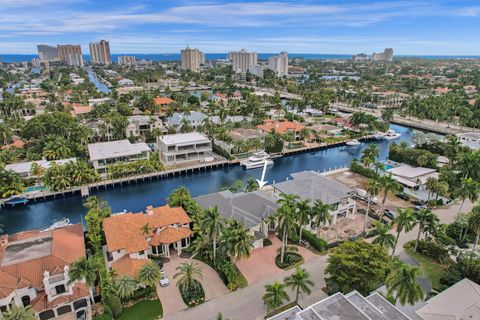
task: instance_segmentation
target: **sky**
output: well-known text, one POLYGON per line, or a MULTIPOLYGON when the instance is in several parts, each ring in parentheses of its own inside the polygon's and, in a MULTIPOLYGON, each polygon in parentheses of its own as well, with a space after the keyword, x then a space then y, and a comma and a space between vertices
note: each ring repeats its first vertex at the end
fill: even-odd
POLYGON ((266 53, 285 51, 293 53, 317 53, 350 54, 364 52, 368 54, 381 51, 386 47, 394 48, 395 54, 414 55, 480 55, 480 0, 433 0, 429 1, 401 0, 373 1, 355 0, 316 1, 312 0, 270 1, 136 0, 0 0, 0 54, 36 54, 36 44, 81 44, 84 53, 88 53, 88 43, 102 39, 110 41, 111 53, 177 53, 185 46, 197 47, 207 53, 221 53, 244 48, 248 50, 266 53))

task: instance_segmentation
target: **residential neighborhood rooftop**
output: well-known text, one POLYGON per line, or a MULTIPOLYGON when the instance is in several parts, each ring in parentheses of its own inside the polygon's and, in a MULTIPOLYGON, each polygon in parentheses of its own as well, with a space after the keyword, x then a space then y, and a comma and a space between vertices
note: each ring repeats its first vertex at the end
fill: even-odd
POLYGON ((188 133, 172 134, 166 135, 159 139, 165 144, 168 145, 186 144, 195 143, 209 142, 210 141, 207 136, 197 132, 190 132, 192 133, 188 133))
POLYGON ((147 144, 142 142, 138 143, 132 143, 128 140, 119 140, 115 141, 103 142, 98 143, 88 144, 88 149, 91 161, 113 158, 129 156, 151 151, 147 144))

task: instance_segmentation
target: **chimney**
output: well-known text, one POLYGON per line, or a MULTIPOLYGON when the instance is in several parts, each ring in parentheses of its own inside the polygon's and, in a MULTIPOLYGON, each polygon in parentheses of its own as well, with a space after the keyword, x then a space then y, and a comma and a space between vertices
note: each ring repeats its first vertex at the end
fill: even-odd
POLYGON ((150 205, 146 207, 146 211, 147 215, 153 215, 153 206, 150 205))

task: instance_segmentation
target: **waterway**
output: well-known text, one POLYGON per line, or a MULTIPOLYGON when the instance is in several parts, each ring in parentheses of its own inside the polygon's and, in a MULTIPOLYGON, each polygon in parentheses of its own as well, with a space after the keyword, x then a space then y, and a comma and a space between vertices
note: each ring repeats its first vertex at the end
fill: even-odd
MULTIPOLYGON (((144 211, 147 205, 163 205, 171 191, 181 186, 188 188, 193 196, 201 195, 218 191, 223 187, 232 185, 236 180, 246 181, 249 177, 260 178, 262 169, 246 170, 239 166, 226 166, 226 167, 211 171, 191 174, 160 180, 142 183, 126 185, 92 193, 110 204, 113 212, 120 212, 124 210, 136 212, 144 211)), ((69 218, 72 223, 81 222, 86 210, 82 204, 82 199, 79 195, 65 198, 60 197, 55 200, 33 203, 24 207, 4 208, 0 210, 0 224, 4 225, 4 232, 12 233, 24 230, 45 228, 63 217, 69 218)), ((291 173, 306 170, 322 171, 348 165, 353 158, 359 158, 363 149, 367 147, 367 142, 359 146, 344 146, 309 152, 302 153, 275 159, 275 164, 267 169, 265 180, 278 182, 286 180, 291 173)), ((378 144, 380 152, 379 160, 385 160, 391 143, 404 141, 411 144, 415 130, 404 126, 392 125, 391 128, 402 134, 399 139, 370 142, 378 144)))
POLYGON ((101 81, 91 68, 86 68, 89 80, 94 84, 97 90, 98 91, 104 93, 110 93, 111 91, 108 87, 107 85, 106 85, 102 82, 101 81))

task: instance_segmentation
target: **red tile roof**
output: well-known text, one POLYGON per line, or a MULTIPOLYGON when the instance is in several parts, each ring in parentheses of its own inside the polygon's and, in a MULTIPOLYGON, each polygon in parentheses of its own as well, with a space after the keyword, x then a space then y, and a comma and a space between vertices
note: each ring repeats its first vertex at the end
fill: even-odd
POLYGON ((175 101, 167 97, 161 97, 157 96, 154 101, 156 105, 167 105, 172 103, 175 102, 175 101))
POLYGON ((148 259, 133 259, 128 256, 124 256, 117 260, 112 263, 112 268, 119 276, 123 275, 127 275, 133 278, 137 277, 138 273, 144 265, 151 261, 148 259))
POLYGON ((290 131, 299 132, 304 126, 295 122, 287 121, 279 122, 275 121, 269 121, 265 120, 263 125, 258 125, 257 128, 263 130, 261 131, 270 132, 274 130, 275 130, 275 132, 282 134, 290 131))
POLYGON ((40 293, 36 298, 31 301, 32 309, 36 311, 36 312, 40 312, 44 310, 56 308, 58 306, 63 304, 70 303, 89 296, 89 292, 88 288, 85 283, 81 282, 76 282, 72 288, 72 295, 62 295, 56 298, 49 302, 48 303, 48 298, 45 292, 40 293))

